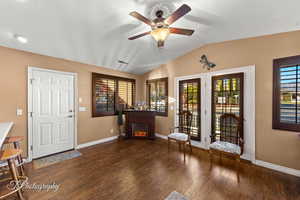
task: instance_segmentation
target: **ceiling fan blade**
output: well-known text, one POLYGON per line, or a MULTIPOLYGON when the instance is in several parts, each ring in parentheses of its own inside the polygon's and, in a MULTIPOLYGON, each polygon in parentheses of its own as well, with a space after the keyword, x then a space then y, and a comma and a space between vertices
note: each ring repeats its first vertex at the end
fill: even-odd
POLYGON ((139 38, 150 34, 152 32, 148 31, 150 32, 143 33, 132 37, 128 38, 130 40, 134 40, 139 38))
POLYGON ((187 29, 175 28, 169 28, 170 32, 170 33, 184 35, 190 36, 191 35, 194 33, 194 30, 187 29))
POLYGON ((223 23, 223 19, 215 14, 211 12, 208 12, 204 10, 198 9, 193 9, 193 14, 189 14, 184 16, 184 18, 190 21, 195 22, 199 24, 203 24, 204 25, 209 26, 217 24, 219 24, 223 23))
POLYGON ((173 24, 176 21, 180 18, 185 15, 189 12, 191 11, 191 9, 188 5, 184 4, 179 8, 170 16, 165 20, 165 24, 166 23, 169 25, 173 24))
POLYGON ((153 22, 142 15, 135 11, 133 12, 132 12, 129 14, 133 17, 134 17, 139 20, 151 26, 153 25, 153 22))

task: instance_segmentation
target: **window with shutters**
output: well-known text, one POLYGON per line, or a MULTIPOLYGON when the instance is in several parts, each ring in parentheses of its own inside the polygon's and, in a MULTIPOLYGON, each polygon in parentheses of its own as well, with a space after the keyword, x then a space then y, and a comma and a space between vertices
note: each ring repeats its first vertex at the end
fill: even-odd
POLYGON ((163 78, 159 79, 147 80, 147 88, 148 104, 149 108, 156 111, 158 116, 168 116, 168 78, 163 78))
POLYGON ((135 79, 129 79, 125 78, 106 75, 93 73, 92 76, 92 92, 93 104, 92 113, 93 117, 110 116, 115 115, 118 109, 126 109, 131 107, 134 105, 135 93, 135 79))
POLYGON ((283 58, 274 60, 273 83, 273 129, 278 129, 292 131, 300 131, 300 56, 295 56, 293 57, 283 58))

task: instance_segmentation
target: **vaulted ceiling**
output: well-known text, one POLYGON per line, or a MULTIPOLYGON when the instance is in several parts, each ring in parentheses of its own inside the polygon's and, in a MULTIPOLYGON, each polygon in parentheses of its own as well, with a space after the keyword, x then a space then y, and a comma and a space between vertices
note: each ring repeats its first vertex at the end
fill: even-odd
POLYGON ((240 0, 139 0, 0 0, 0 45, 41 54, 119 70, 137 74, 141 74, 205 44, 217 42, 289 31, 300 29, 299 0, 254 0, 248 1, 240 0), (149 31, 150 27, 129 16, 130 11, 137 11, 149 18, 153 18, 153 11, 158 8, 164 9, 167 13, 171 13, 184 3, 188 4, 193 9, 189 14, 176 22, 173 26, 195 30, 194 36, 189 37, 177 35, 172 35, 167 39, 164 49, 158 49, 151 35, 129 42, 128 37, 143 32, 149 31), (28 39, 28 43, 24 44, 18 42, 15 38, 15 34, 22 35, 28 39), (118 59, 129 63, 129 65, 119 64, 118 59))

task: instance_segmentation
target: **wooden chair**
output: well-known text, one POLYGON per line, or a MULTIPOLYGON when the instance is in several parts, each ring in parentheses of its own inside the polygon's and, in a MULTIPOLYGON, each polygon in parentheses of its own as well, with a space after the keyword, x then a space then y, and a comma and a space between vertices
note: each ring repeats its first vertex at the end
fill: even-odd
POLYGON ((8 178, 9 179, 1 179, 1 182, 4 182, 8 180, 12 181, 14 181, 10 183, 9 182, 10 186, 14 186, 8 192, 1 196, 0 195, 0 199, 4 199, 16 193, 17 193, 18 196, 20 200, 24 200, 24 197, 22 193, 22 189, 25 185, 27 183, 28 177, 24 176, 19 176, 18 169, 17 171, 16 161, 21 154, 22 154, 22 150, 18 149, 5 149, 7 150, 0 151, 0 160, 8 163, 8 166, 11 173, 12 179, 8 178))
POLYGON ((220 118, 220 133, 219 140, 216 141, 216 139, 217 135, 211 135, 211 139, 212 143, 209 145, 210 159, 212 164, 212 158, 214 153, 218 154, 220 156, 220 160, 222 159, 222 155, 226 155, 231 156, 237 161, 238 165, 238 169, 239 169, 240 159, 240 157, 243 153, 243 149, 244 143, 241 129, 242 121, 240 118, 233 114, 223 114, 220 118))
POLYGON ((183 111, 179 113, 179 126, 177 127, 172 128, 169 135, 168 136, 168 152, 170 147, 170 142, 173 141, 177 142, 179 145, 179 151, 181 148, 181 146, 183 146, 184 156, 184 161, 185 159, 185 153, 186 155, 185 148, 187 144, 188 144, 190 148, 191 154, 192 152, 191 139, 190 135, 191 131, 192 120, 192 116, 191 112, 187 111, 183 111), (178 132, 175 132, 175 130, 178 130, 178 132))
MULTIPOLYGON (((22 136, 10 136, 12 137, 7 137, 4 142, 5 145, 10 145, 12 144, 14 149, 17 149, 21 150, 20 144, 24 139, 24 137, 22 136)), ((24 176, 25 175, 24 162, 24 161, 21 154, 20 153, 17 157, 18 164, 17 166, 20 171, 20 175, 24 176)))

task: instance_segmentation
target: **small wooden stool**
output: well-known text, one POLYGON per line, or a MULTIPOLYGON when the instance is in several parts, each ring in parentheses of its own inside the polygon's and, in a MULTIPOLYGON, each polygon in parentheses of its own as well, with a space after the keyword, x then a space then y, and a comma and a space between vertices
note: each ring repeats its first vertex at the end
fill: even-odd
MULTIPOLYGON (((11 173, 12 177, 12 181, 16 181, 14 182, 18 184, 13 188, 13 190, 0 197, 0 199, 3 199, 15 193, 17 193, 18 196, 20 200, 24 200, 23 194, 22 194, 21 190, 24 186, 28 179, 27 177, 23 176, 19 176, 15 162, 17 158, 21 155, 22 151, 23 150, 17 149, 7 149, 5 150, 0 152, 0 159, 1 161, 5 161, 8 163, 9 169, 11 173)), ((5 181, 7 180, 3 180, 1 181, 5 181)))
MULTIPOLYGON (((12 144, 15 149, 17 149, 21 150, 20 144, 24 139, 24 137, 22 136, 14 136, 10 137, 7 137, 4 142, 5 145, 12 144)), ((23 159, 21 153, 17 158, 18 162, 18 166, 20 170, 20 174, 21 176, 25 176, 24 164, 23 159)))

